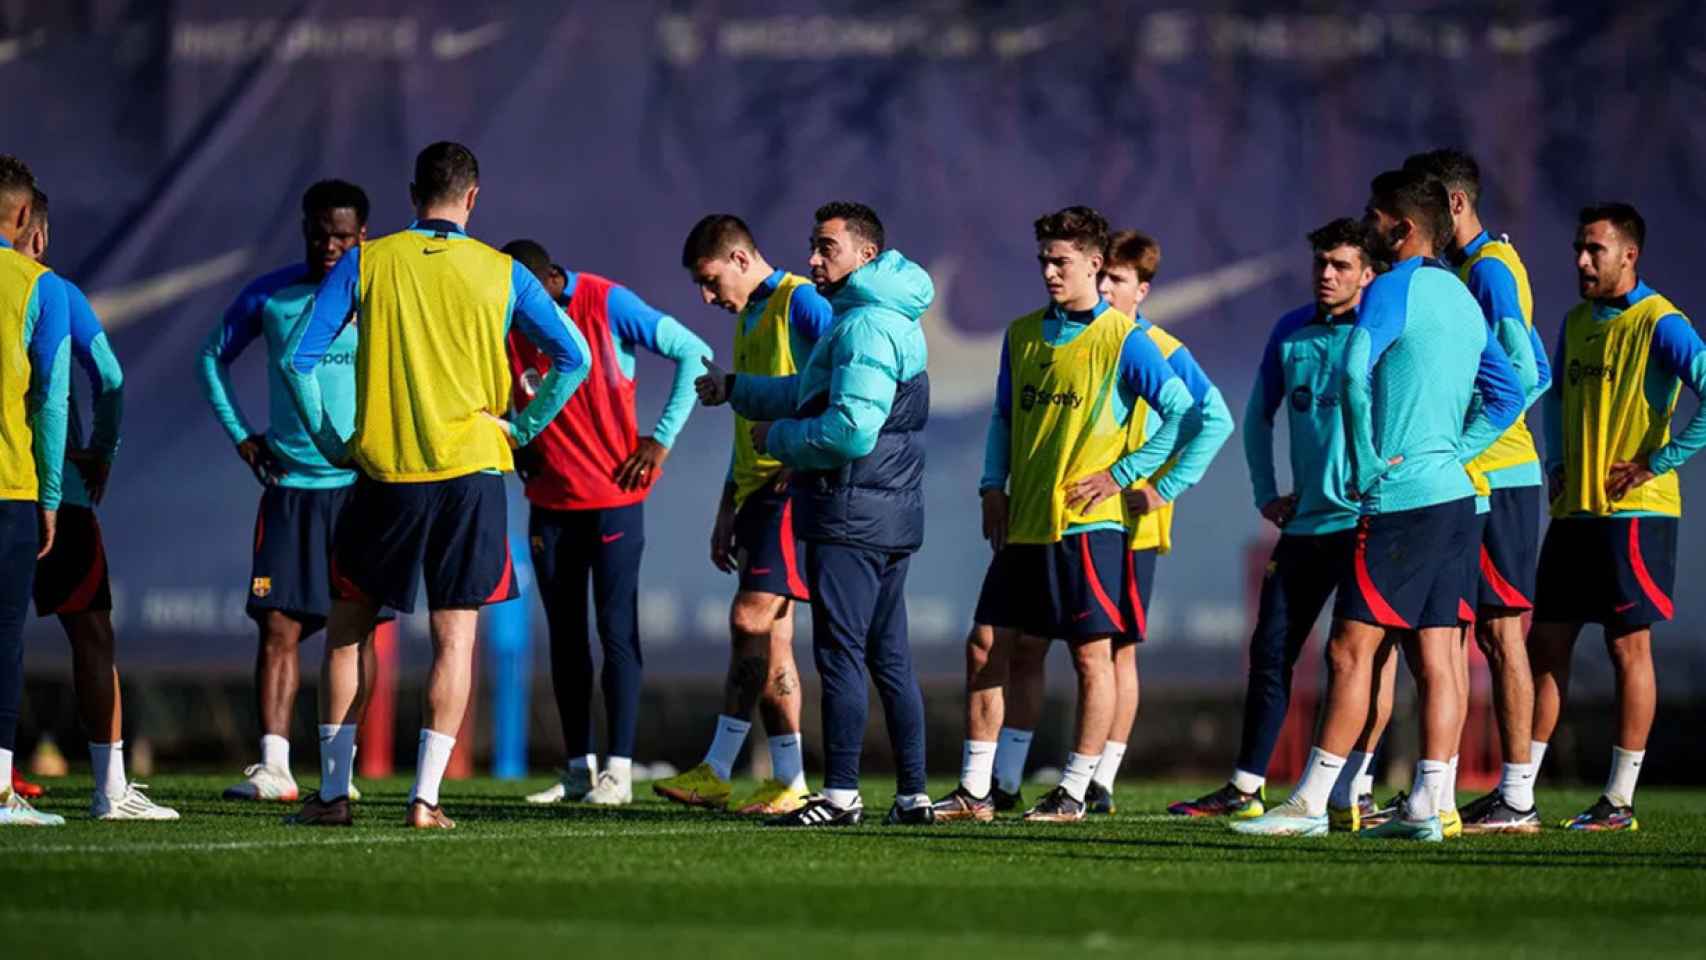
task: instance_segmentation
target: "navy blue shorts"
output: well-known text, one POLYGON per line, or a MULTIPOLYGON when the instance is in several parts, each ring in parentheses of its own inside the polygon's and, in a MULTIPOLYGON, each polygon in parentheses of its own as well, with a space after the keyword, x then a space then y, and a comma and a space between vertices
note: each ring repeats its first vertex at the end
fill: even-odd
POLYGON ((478 473, 445 480, 414 483, 387 483, 359 478, 337 525, 332 557, 332 589, 338 599, 361 600, 406 613, 414 611, 417 582, 424 575, 429 610, 474 608, 515 598, 517 589, 508 542, 506 494, 502 475, 478 473))
POLYGON ((92 509, 80 506, 61 506, 57 514, 56 533, 52 549, 47 556, 37 561, 33 591, 38 617, 112 610, 112 602, 106 555, 98 522, 92 509))
POLYGON ((1364 622, 1394 629, 1419 629, 1458 626, 1473 619, 1473 610, 1466 601, 1475 586, 1470 576, 1477 526, 1474 497, 1410 510, 1365 516, 1359 520, 1352 563, 1344 573, 1336 597, 1334 618, 1364 622))
POLYGON ((1121 587, 1121 610, 1126 623, 1124 636, 1115 640, 1124 643, 1141 643, 1147 639, 1147 618, 1152 596, 1158 553, 1155 548, 1127 552, 1121 587))
POLYGON ((262 493, 254 529, 253 556, 246 612, 259 623, 271 612, 278 611, 303 624, 306 635, 322 628, 331 608, 331 547, 339 518, 352 496, 353 486, 316 489, 271 486, 262 493))
POLYGON ((1541 511, 1541 487, 1531 486, 1494 489, 1491 493, 1489 512, 1482 518, 1482 535, 1477 553, 1478 608, 1499 611, 1520 611, 1532 609, 1539 549, 1539 519, 1541 511))
POLYGON ((1636 629, 1672 619, 1679 520, 1669 517, 1610 517, 1557 518, 1549 524, 1540 556, 1534 620, 1552 623, 1597 623, 1610 628, 1636 629))
POLYGON ((1122 599, 1126 595, 1125 576, 1130 559, 1124 530, 1096 530, 1067 536, 1052 544, 1008 544, 990 561, 974 617, 976 623, 1001 628, 1017 629, 1034 636, 1072 641, 1122 635, 1127 631, 1122 599))
POLYGON ((739 575, 739 589, 743 592, 767 593, 808 603, 810 596, 802 571, 799 544, 793 535, 791 497, 786 493, 775 493, 767 486, 751 494, 740 507, 735 519, 734 536, 739 575))

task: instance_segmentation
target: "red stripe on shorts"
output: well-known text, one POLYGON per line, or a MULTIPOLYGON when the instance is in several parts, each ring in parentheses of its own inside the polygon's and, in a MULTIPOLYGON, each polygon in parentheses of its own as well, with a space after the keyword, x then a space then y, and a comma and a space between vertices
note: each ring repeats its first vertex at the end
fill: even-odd
POLYGON ((1497 568, 1484 545, 1480 549, 1480 569, 1482 575, 1490 585, 1502 604, 1510 608, 1529 609, 1533 604, 1503 576, 1497 568))
POLYGON ((1084 570, 1093 595, 1117 630, 1121 632, 1125 630, 1124 621, 1117 605, 1109 598, 1102 585, 1094 565, 1090 549, 1088 535, 1080 534, 1079 539, 1084 570))
POLYGON ((1143 602, 1138 586, 1135 568, 1135 554, 1128 550, 1126 554, 1125 568, 1126 572, 1126 584, 1128 595, 1134 614, 1138 634, 1140 638, 1146 638, 1147 631, 1146 618, 1143 602))
POLYGON ((1631 518, 1629 526, 1629 542, 1628 547, 1632 568, 1638 584, 1647 597, 1667 621, 1673 617, 1673 605, 1671 600, 1658 586, 1651 576, 1645 564, 1640 547, 1638 529, 1639 518, 1631 518))
POLYGON ((1355 558, 1355 572, 1359 589, 1365 602, 1379 625, 1410 629, 1410 624, 1401 617, 1385 600, 1374 583, 1367 564, 1366 552, 1367 532, 1367 524, 1365 520, 1358 530, 1355 558))
POLYGON ((792 529, 792 502, 790 497, 784 503, 778 534, 782 557, 786 573, 788 588, 793 596, 802 600, 809 599, 809 592, 799 572, 797 557, 796 543, 792 529))

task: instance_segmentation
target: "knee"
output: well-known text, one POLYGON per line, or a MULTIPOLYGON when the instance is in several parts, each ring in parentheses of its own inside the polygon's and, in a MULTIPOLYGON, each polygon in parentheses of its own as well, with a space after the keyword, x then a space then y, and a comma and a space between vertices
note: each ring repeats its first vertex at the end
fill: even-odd
POLYGON ((1626 673, 1637 670, 1648 670, 1651 666, 1650 632, 1642 630, 1608 640, 1609 653, 1615 668, 1619 673, 1626 673))
POLYGON ((268 614, 261 625, 261 642, 267 653, 275 655, 294 656, 298 649, 302 632, 302 625, 282 612, 273 611, 268 614))
POLYGON ((1029 636, 1022 636, 1014 644, 1010 653, 1010 672, 1015 679, 1031 677, 1042 673, 1047 654, 1049 641, 1029 636))
POLYGON ((1368 659, 1361 647, 1341 637, 1331 640, 1328 645, 1326 655, 1327 663, 1332 676, 1348 676, 1367 666, 1368 659))
POLYGON ((771 632, 776 620, 776 601, 772 597, 742 594, 737 597, 730 610, 730 628, 738 636, 767 636, 771 632))
POLYGON ((1106 640, 1098 640, 1071 644, 1071 654, 1075 668, 1082 674, 1094 674, 1106 671, 1111 673, 1113 665, 1110 646, 1106 640))

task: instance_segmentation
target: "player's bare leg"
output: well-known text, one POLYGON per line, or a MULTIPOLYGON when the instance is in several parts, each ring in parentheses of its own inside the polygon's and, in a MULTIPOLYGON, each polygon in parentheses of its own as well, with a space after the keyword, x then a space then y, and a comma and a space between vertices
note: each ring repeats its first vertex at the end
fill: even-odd
POLYGON ((936 820, 946 822, 969 819, 983 821, 993 819, 995 808, 992 795, 998 741, 1005 715, 1004 689, 1010 678, 1010 662, 1018 637, 1017 631, 974 623, 967 635, 965 652, 967 697, 965 719, 966 738, 963 745, 961 775, 956 789, 935 804, 936 820))
POLYGON ((1026 814, 1026 820, 1051 822, 1081 820, 1085 814, 1084 798, 1105 745, 1115 710, 1115 688, 1111 638, 1103 637, 1074 641, 1069 645, 1077 678, 1077 706, 1073 750, 1069 753, 1060 784, 1026 814))
MULTIPOLYGON (((346 826, 352 823, 349 805, 349 790, 356 745, 357 724, 369 693, 362 668, 362 645, 370 643, 379 608, 363 600, 337 599, 333 604, 327 625, 318 701, 321 784, 319 791, 308 798, 299 812, 286 823, 316 826, 346 826)), ((464 705, 466 696, 466 679, 464 683, 464 705)))
POLYGON ((115 664, 115 639, 109 611, 97 610, 59 616, 71 646, 74 681, 82 724, 88 738, 95 781, 91 804, 91 815, 102 820, 177 820, 178 811, 156 804, 126 778, 123 755, 121 687, 115 664))

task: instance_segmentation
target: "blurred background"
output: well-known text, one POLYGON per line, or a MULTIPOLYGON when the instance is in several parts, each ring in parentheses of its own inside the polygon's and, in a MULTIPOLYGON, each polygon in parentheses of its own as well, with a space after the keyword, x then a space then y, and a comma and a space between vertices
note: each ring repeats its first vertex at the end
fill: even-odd
MULTIPOLYGON (((52 265, 92 293, 128 380, 124 446, 101 515, 111 564, 130 734, 177 767, 241 762, 253 752, 252 625, 243 612, 257 486, 210 415, 191 367, 198 348, 248 278, 301 259, 298 197, 316 178, 351 178, 371 194, 375 236, 406 225, 411 158, 430 140, 460 139, 479 154, 484 185, 470 231, 491 243, 536 237, 562 265, 618 279, 728 353, 732 318, 704 306, 677 261, 685 231, 707 211, 743 215, 773 263, 803 272, 812 210, 827 199, 864 200, 885 218, 890 243, 931 270, 938 296, 927 323, 933 384, 927 541, 909 581, 912 633, 931 708, 932 767, 948 772, 959 755, 961 644, 987 559, 974 497, 1001 333, 1007 321, 1042 304, 1030 221, 1065 204, 1085 203, 1160 238, 1164 259, 1148 313, 1187 343, 1239 412, 1271 322, 1309 298, 1307 231, 1336 216, 1359 214, 1371 175, 1428 146, 1467 146, 1482 162, 1486 225, 1509 235, 1527 260, 1545 343, 1575 300, 1571 245, 1576 208, 1595 198, 1631 200, 1650 222, 1642 275, 1686 310, 1706 298, 1694 237, 1706 211, 1706 131, 1684 120, 1706 110, 1706 8, 1694 3, 1402 2, 1267 4, 751 2, 521 3, 0 0, 0 149, 26 158, 53 199, 52 265)), ((1162 561, 1143 665, 1146 697, 1127 770, 1156 776, 1224 772, 1235 748, 1253 578, 1266 545, 1235 436, 1203 482, 1180 503, 1175 552, 1162 561)), ((641 753, 684 765, 698 759, 721 688, 732 582, 707 562, 707 534, 728 455, 730 418, 719 410, 694 413, 650 502, 642 617, 649 683, 641 753)), ((1697 733, 1706 719, 1706 593, 1696 594, 1702 526, 1683 522, 1676 619, 1656 634, 1663 700, 1647 778, 1699 782, 1697 733)), ((474 755, 484 765, 496 730, 537 769, 562 759, 537 599, 526 596, 492 644, 474 755)), ((1595 630, 1580 645, 1575 697, 1550 770, 1599 776, 1609 735, 1609 668, 1595 630)), ((79 743, 64 639, 54 621, 31 623, 23 749, 44 734, 79 743)), ((399 624, 396 728, 412 745, 425 627, 420 616, 399 624)), ((1319 657, 1306 653, 1289 750, 1306 743, 1319 657)), ((263 350, 252 349, 236 369, 247 411, 264 411, 263 350)), ((642 430, 661 406, 668 367, 640 359, 642 430)), ((307 647, 297 740, 310 743, 317 641, 307 647)), ((1033 758, 1048 761, 1069 717, 1061 698, 1033 758)), ((1706 464, 1683 473, 1687 499, 1706 504, 1706 464)), ((512 485, 512 530, 524 530, 525 506, 512 485)), ((1395 744, 1414 733, 1401 714, 1395 744)))

